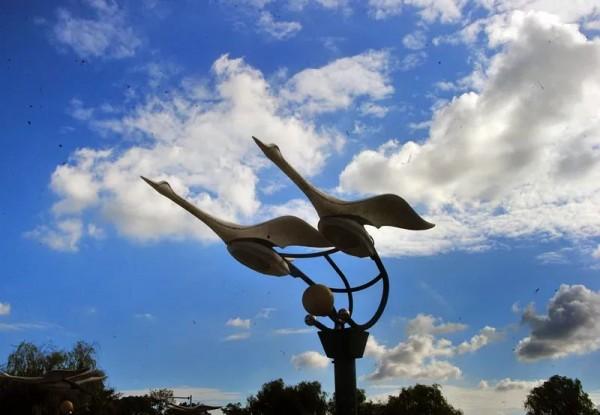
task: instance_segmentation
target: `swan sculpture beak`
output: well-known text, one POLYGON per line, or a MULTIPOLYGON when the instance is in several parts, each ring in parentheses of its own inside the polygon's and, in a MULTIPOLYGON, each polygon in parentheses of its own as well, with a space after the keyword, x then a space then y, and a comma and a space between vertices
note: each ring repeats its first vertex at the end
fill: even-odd
POLYGON ((290 271, 288 262, 271 248, 275 246, 283 247, 294 245, 313 247, 328 247, 332 244, 309 224, 294 216, 282 216, 256 225, 246 226, 228 222, 208 214, 177 194, 166 181, 155 182, 142 176, 141 178, 159 193, 168 198, 189 212, 208 226, 226 243, 228 251, 237 260, 248 267, 263 274, 278 276, 288 275, 290 271))
POLYGON ((372 239, 363 226, 368 225, 378 227, 389 226, 412 230, 425 230, 436 226, 426 221, 402 198, 393 194, 385 194, 355 201, 346 201, 338 199, 316 188, 297 172, 285 159, 276 145, 264 143, 255 137, 251 137, 267 157, 302 190, 315 208, 320 218, 318 229, 335 247, 348 254, 360 257, 372 256, 375 252, 372 239))

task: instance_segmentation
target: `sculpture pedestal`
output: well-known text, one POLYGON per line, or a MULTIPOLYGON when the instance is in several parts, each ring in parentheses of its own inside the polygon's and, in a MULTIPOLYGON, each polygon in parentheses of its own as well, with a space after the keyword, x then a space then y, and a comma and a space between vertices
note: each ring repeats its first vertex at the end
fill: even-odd
POLYGON ((336 412, 335 415, 357 415, 356 376, 356 364, 355 360, 363 356, 369 334, 368 332, 351 329, 338 329, 340 330, 322 331, 318 332, 324 351, 328 357, 333 359, 334 367, 336 412))

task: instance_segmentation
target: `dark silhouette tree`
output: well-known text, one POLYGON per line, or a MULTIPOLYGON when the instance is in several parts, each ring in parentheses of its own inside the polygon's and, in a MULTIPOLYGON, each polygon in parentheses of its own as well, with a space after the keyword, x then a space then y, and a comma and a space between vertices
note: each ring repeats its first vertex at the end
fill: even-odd
POLYGON ((440 386, 436 384, 430 386, 418 384, 411 387, 403 388, 398 396, 389 396, 388 401, 381 413, 383 415, 421 415, 425 414, 430 415, 462 415, 462 411, 453 408, 446 400, 442 394, 440 386))
POLYGON ((168 407, 168 404, 174 404, 175 402, 174 397, 173 399, 174 394, 173 390, 164 388, 160 389, 154 389, 150 390, 149 397, 152 403, 153 408, 155 409, 156 413, 161 414, 165 413, 168 407))
POLYGON ((253 395, 247 398, 247 403, 244 408, 239 404, 229 404, 221 410, 227 415, 244 415, 248 414, 257 415, 278 415, 282 414, 291 415, 327 415, 327 395, 322 390, 319 382, 301 382, 297 385, 293 386, 286 386, 281 378, 273 381, 263 384, 262 389, 257 392, 256 396, 253 395))
MULTIPOLYGON (((357 403, 358 415, 378 415, 383 414, 384 404, 367 401, 366 395, 364 389, 357 389, 357 403)), ((331 400, 328 403, 328 414, 335 414, 335 393, 334 393, 331 400)))
POLYGON ((532 389, 528 395, 524 404, 527 415, 600 415, 600 411, 594 408, 594 405, 587 394, 583 390, 581 382, 577 379, 574 380, 564 376, 554 375, 541 385, 532 389))

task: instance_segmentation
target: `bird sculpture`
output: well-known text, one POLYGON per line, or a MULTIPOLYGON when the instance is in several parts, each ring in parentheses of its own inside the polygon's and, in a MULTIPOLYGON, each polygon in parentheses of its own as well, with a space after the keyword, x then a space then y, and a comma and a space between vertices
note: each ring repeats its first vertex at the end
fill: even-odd
POLYGON ((385 194, 355 201, 346 201, 338 199, 318 189, 301 176, 284 158, 278 146, 274 144, 265 144, 254 136, 255 142, 266 156, 295 183, 311 202, 320 218, 318 228, 322 235, 337 248, 348 254, 359 257, 372 256, 375 252, 372 239, 363 226, 370 225, 378 228, 382 226, 389 226, 412 230, 425 230, 436 226, 422 219, 403 198, 393 194, 385 194))
POLYGON ((192 415, 206 415, 209 413, 208 411, 219 409, 222 407, 218 406, 213 406, 205 405, 201 404, 193 406, 183 406, 168 404, 169 410, 174 413, 192 415))
POLYGON ((13 376, 0 371, 0 381, 4 380, 37 385, 44 387, 55 389, 76 389, 83 390, 82 385, 92 382, 98 382, 104 380, 106 377, 102 372, 96 369, 87 368, 78 370, 52 370, 41 376, 31 377, 17 376, 13 376))
POLYGON ((330 247, 331 243, 320 234, 317 230, 301 219, 293 216, 281 216, 256 225, 246 226, 224 221, 203 211, 176 193, 166 181, 155 182, 142 176, 142 179, 158 192, 171 200, 189 212, 208 226, 224 241, 231 255, 238 261, 252 269, 261 273, 276 276, 288 275, 290 271, 288 261, 273 250, 273 246, 282 247, 293 245, 313 247, 330 247))

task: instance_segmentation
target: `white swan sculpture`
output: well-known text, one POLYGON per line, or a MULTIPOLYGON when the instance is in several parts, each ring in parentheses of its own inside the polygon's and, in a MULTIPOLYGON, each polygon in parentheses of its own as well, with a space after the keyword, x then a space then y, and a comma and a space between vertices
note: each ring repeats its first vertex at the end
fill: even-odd
POLYGON ((312 247, 330 247, 331 243, 324 238, 319 232, 303 220, 293 216, 282 216, 253 226, 244 226, 219 219, 201 210, 177 194, 166 181, 155 182, 142 176, 142 179, 158 192, 171 200, 189 212, 208 226, 226 243, 228 251, 235 259, 252 269, 261 273, 277 276, 289 275, 290 270, 286 260, 272 250, 272 246, 284 247, 292 245, 298 245, 312 247))
POLYGON ((335 247, 348 254, 359 257, 372 256, 375 252, 372 239, 362 225, 370 225, 378 228, 382 226, 389 226, 412 230, 425 230, 436 226, 422 219, 403 198, 393 194, 385 194, 355 201, 344 201, 327 194, 315 187, 305 179, 286 161, 277 145, 273 144, 265 144, 254 136, 253 139, 266 156, 300 188, 310 201, 316 210, 320 218, 318 226, 319 230, 335 247))

